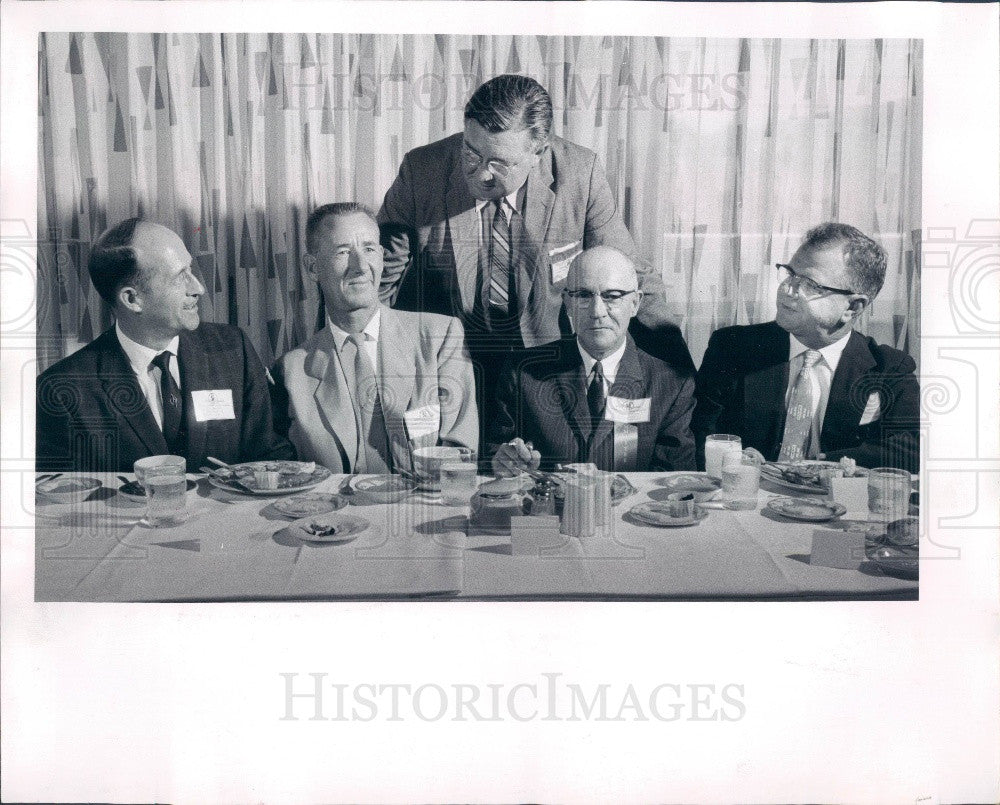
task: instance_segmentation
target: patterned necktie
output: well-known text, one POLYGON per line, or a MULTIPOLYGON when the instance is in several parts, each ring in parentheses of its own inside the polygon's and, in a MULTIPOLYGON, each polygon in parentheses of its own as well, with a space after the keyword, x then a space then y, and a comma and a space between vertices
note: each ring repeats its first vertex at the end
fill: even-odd
POLYGON ((803 364, 790 395, 779 461, 788 462, 806 458, 811 434, 815 408, 817 401, 813 399, 813 366, 822 358, 821 353, 815 350, 807 350, 803 356, 803 364))
POLYGON ((597 361, 594 366, 592 373, 592 378, 587 391, 587 399, 592 421, 592 429, 596 430, 598 424, 603 418, 606 405, 606 395, 603 368, 601 362, 597 361))
POLYGON ((345 341, 354 347, 355 400, 360 442, 355 472, 386 473, 391 471, 391 458, 388 435, 383 414, 375 371, 364 347, 364 334, 351 334, 345 341))
POLYGON ((151 363, 160 369, 160 385, 162 404, 162 428, 164 437, 169 449, 173 450, 181 427, 182 418, 180 389, 169 370, 171 354, 169 351, 164 351, 155 356, 151 363))
POLYGON ((503 211, 503 201, 497 201, 491 227, 489 270, 489 302, 491 307, 499 309, 506 317, 509 313, 509 294, 511 267, 511 226, 503 211))

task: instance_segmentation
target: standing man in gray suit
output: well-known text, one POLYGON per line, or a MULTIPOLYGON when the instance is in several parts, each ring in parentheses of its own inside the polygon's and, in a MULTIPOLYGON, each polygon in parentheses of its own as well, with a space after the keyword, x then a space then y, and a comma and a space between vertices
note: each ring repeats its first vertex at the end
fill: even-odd
POLYGON ((583 250, 600 245, 610 246, 631 257, 638 267, 642 302, 636 318, 647 328, 638 338, 655 342, 655 351, 682 371, 693 373, 694 367, 678 328, 670 322, 661 278, 640 260, 595 153, 552 134, 552 102, 546 90, 531 78, 517 75, 500 75, 479 86, 465 107, 463 131, 407 153, 378 215, 386 256, 381 288, 382 300, 398 308, 443 313, 461 318, 483 398, 490 402, 499 366, 522 351, 556 340, 570 332, 561 296, 572 259, 583 250))

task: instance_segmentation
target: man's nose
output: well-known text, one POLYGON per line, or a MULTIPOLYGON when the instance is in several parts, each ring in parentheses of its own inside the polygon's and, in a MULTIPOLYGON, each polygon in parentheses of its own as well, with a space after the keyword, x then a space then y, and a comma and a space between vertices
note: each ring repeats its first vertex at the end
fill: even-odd
POLYGON ((196 274, 192 273, 190 276, 190 280, 188 284, 188 294, 190 295, 197 296, 204 295, 207 290, 196 274))

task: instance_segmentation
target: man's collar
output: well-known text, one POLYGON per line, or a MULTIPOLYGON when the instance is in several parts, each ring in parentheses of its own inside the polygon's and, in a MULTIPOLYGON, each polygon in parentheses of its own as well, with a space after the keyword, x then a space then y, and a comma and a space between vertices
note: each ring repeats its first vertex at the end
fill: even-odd
MULTIPOLYGON (((839 362, 840 357, 846 347, 851 334, 854 330, 848 330, 844 336, 836 341, 823 347, 818 350, 821 354, 829 367, 836 367, 839 362)), ((789 363, 798 356, 811 348, 803 344, 793 335, 789 333, 790 348, 789 353, 789 363)))
POLYGON ((116 320, 115 329, 117 338, 133 369, 137 374, 147 372, 152 361, 160 352, 168 351, 177 357, 179 346, 179 336, 174 336, 164 350, 154 350, 139 343, 130 338, 122 331, 120 325, 116 320))
MULTIPOLYGON (((504 203, 502 208, 508 221, 510 220, 511 212, 519 210, 520 206, 527 183, 527 180, 519 188, 503 198, 504 203)), ((476 211, 481 214, 484 207, 493 201, 476 199, 476 211)))
MULTIPOLYGON (((622 342, 621 346, 612 353, 601 360, 603 374, 608 380, 610 386, 617 374, 618 369, 627 345, 627 339, 622 342)), ((577 339, 576 343, 581 357, 583 361, 585 372, 585 377, 589 377, 597 360, 591 356, 577 339)))
MULTIPOLYGON (((366 341, 378 341, 380 329, 381 305, 379 305, 372 316, 366 324, 362 331, 366 341)), ((338 327, 328 316, 327 319, 327 326, 334 339, 338 353, 342 348, 344 343, 350 334, 338 327)))

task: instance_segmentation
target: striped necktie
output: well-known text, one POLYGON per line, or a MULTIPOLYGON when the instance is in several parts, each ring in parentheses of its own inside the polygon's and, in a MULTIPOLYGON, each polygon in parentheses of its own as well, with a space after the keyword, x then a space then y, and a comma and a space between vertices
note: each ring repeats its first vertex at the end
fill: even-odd
POLYGON ((815 409, 818 401, 813 399, 813 367, 822 357, 821 353, 815 350, 807 350, 803 355, 803 363, 792 390, 789 400, 779 461, 786 462, 800 460, 807 457, 815 409))
POLYGON ((511 268, 511 226, 503 210, 503 200, 496 202, 491 228, 489 270, 489 305, 499 310, 506 317, 509 313, 510 302, 509 295, 511 268))

